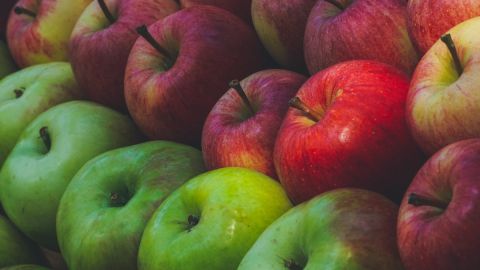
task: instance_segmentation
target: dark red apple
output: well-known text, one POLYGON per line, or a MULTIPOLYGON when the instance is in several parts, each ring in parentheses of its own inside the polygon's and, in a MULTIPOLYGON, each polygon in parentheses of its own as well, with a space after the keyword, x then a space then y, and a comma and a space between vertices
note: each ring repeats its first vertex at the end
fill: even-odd
POLYGON ((171 140, 199 146, 201 133, 205 119, 215 103, 224 93, 229 82, 236 78, 243 78, 252 73, 262 69, 266 61, 261 46, 253 30, 246 25, 241 19, 229 12, 219 8, 205 5, 186 8, 152 25, 147 29, 139 29, 145 38, 139 38, 132 49, 126 69, 125 80, 125 95, 128 109, 135 121, 147 136, 153 139, 171 140))
POLYGON ((423 156, 413 140, 406 126, 405 113, 405 105, 409 82, 408 77, 396 68, 376 61, 358 60, 338 64, 313 75, 300 89, 296 98, 291 101, 293 108, 288 111, 277 136, 274 152, 274 160, 277 173, 290 198, 297 203, 305 201, 323 192, 340 187, 354 187, 367 189, 378 192, 396 201, 400 200, 404 192, 423 160, 423 156))
POLYGON ((404 196, 399 213, 397 227, 397 237, 400 254, 406 269, 425 270, 477 269, 480 265, 480 257, 478 253, 480 246, 480 187, 480 139, 469 139, 450 144, 437 152, 428 160, 415 177, 404 196))
POLYGON ((306 79, 303 75, 284 70, 264 70, 251 75, 240 82, 236 81, 231 83, 232 88, 223 95, 210 112, 204 125, 202 137, 202 150, 207 169, 211 170, 223 167, 244 167, 256 170, 277 179, 273 162, 273 149, 276 136, 284 116, 288 108, 288 100, 292 98, 306 79))
POLYGON ((197 5, 210 5, 218 7, 226 10, 234 14, 242 19, 249 24, 251 23, 251 4, 252 0, 178 0, 183 8, 186 8, 197 5))

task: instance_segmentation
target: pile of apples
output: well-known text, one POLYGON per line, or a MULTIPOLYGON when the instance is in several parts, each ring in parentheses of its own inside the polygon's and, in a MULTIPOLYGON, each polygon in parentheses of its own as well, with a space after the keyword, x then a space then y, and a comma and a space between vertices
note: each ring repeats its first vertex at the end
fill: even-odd
POLYGON ((0 270, 34 270, 57 269, 86 270, 199 270, 396 269, 427 270, 480 268, 480 161, 480 0, 259 0, 2 0, 0 4, 0 270))

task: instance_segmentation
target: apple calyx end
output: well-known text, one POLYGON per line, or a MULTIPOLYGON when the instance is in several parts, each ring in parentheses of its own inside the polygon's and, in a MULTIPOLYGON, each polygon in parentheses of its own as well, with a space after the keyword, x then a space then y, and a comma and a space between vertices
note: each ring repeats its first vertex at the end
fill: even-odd
POLYGON ((146 25, 140 25, 142 26, 136 28, 136 32, 141 36, 154 48, 161 54, 165 56, 167 60, 167 66, 172 66, 173 62, 174 62, 172 57, 170 53, 159 44, 150 33, 146 25))
POLYGON ((14 9, 14 13, 18 15, 27 15, 31 17, 35 18, 37 14, 36 13, 21 6, 16 6, 14 9))
POLYGON ((327 2, 333 5, 339 9, 343 11, 345 8, 339 1, 335 0, 324 0, 327 2))
POLYGON ((287 259, 279 256, 280 258, 283 262, 283 266, 289 270, 302 270, 305 268, 300 265, 293 259, 287 259))
POLYGON ((447 47, 451 55, 455 65, 456 70, 460 76, 463 72, 463 68, 454 42, 452 38, 450 33, 448 33, 440 37, 440 39, 447 47))
POLYGON ((253 107, 244 90, 240 84, 239 80, 233 80, 229 83, 229 87, 234 89, 241 98, 252 114, 255 114, 253 107))
POLYGON ((50 135, 46 126, 45 126, 41 128, 40 128, 39 132, 41 140, 42 140, 47 150, 47 153, 51 148, 51 140, 50 135))
POLYGON ((421 206, 430 206, 442 209, 446 209, 448 207, 448 203, 445 203, 439 200, 428 198, 424 196, 416 194, 417 193, 410 193, 408 196, 408 201, 407 199, 408 204, 410 204, 416 207, 421 206))
POLYGON ((124 206, 127 202, 128 200, 123 197, 120 193, 116 192, 111 192, 110 195, 110 203, 115 207, 124 206))
POLYGON ((18 89, 14 89, 15 98, 17 99, 21 97, 21 95, 22 97, 25 89, 23 88, 16 88, 18 89))
POLYGON ((107 19, 111 24, 115 23, 116 19, 115 18, 110 11, 104 0, 97 0, 98 3, 102 11, 107 19))
POLYGON ((195 215, 189 215, 187 219, 188 223, 187 224, 187 231, 190 232, 193 228, 194 227, 199 223, 200 219, 200 217, 195 215))
POLYGON ((315 111, 311 109, 297 96, 296 96, 291 99, 290 99, 288 103, 290 107, 294 108, 303 112, 310 118, 314 121, 317 122, 323 117, 323 113, 315 111))

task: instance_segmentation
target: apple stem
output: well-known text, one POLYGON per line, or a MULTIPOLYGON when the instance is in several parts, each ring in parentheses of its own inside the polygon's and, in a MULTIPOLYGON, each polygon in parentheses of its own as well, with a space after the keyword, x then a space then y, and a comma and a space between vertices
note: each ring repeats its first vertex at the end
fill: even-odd
POLYGON ((297 96, 289 100, 289 106, 299 110, 305 113, 309 117, 313 120, 318 122, 323 116, 323 112, 318 112, 311 109, 297 96))
POLYGON ((20 14, 24 14, 32 17, 35 18, 37 14, 36 13, 21 6, 16 6, 14 9, 15 14, 22 15, 20 14))
POLYGON ((187 231, 190 232, 192 228, 196 226, 199 223, 200 219, 198 216, 193 215, 189 215, 188 218, 187 231))
POLYGON ((104 0, 99 0, 97 1, 101 9, 105 16, 112 25, 115 21, 116 20, 108 8, 104 0))
POLYGON ((450 34, 448 33, 442 36, 441 35, 441 40, 447 47, 451 54, 454 61, 455 66, 457 71, 459 75, 463 73, 463 68, 459 57, 456 48, 455 44, 450 34))
POLYGON ((15 96, 17 99, 21 97, 23 95, 23 91, 26 89, 15 89, 14 92, 15 96))
POLYGON ((145 40, 151 44, 151 46, 155 48, 158 52, 162 54, 167 58, 169 63, 168 66, 169 64, 170 67, 173 62, 173 60, 169 52, 160 45, 153 37, 148 30, 147 26, 146 25, 142 25, 136 29, 137 33, 142 36, 145 40))
POLYGON ((336 0, 324 0, 327 2, 337 7, 338 9, 342 10, 346 9, 345 8, 341 3, 336 0))
POLYGON ((244 90, 240 84, 241 83, 237 80, 232 80, 229 84, 229 86, 235 90, 249 109, 253 115, 255 112, 244 90))
POLYGON ((422 206, 424 205, 431 206, 443 209, 446 209, 448 206, 448 204, 438 200, 429 198, 419 195, 415 193, 411 193, 408 197, 408 203, 415 206, 422 206))
POLYGON ((48 151, 50 150, 51 146, 51 139, 49 134, 48 129, 47 127, 42 127, 39 131, 40 137, 42 140, 48 151))

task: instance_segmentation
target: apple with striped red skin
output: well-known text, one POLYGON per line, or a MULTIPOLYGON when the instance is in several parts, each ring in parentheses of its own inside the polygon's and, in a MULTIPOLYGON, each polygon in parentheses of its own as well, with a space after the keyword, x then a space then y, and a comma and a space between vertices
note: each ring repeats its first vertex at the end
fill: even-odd
POLYGON ((260 39, 271 56, 283 67, 303 73, 307 73, 304 57, 303 42, 305 29, 308 17, 312 8, 318 0, 278 0, 274 1, 268 0, 252 0, 252 5, 251 10, 253 23, 260 39))
POLYGON ((251 25, 251 4, 252 0, 179 0, 180 4, 181 4, 182 8, 186 8, 197 5, 210 5, 218 7, 226 10, 232 13, 241 18, 247 23, 251 25))
POLYGON ((355 60, 341 63, 324 70, 311 77, 299 90, 296 98, 291 101, 293 108, 288 111, 277 136, 274 152, 274 160, 277 173, 290 198, 297 204, 326 191, 341 187, 356 187, 378 192, 395 201, 399 201, 408 185, 425 158, 414 142, 407 128, 405 117, 405 104, 409 81, 406 75, 392 66, 369 60, 355 60))
POLYGON ((145 134, 152 139, 171 140, 192 145, 199 146, 203 124, 213 106, 224 93, 228 84, 232 79, 243 78, 263 68, 266 62, 261 45, 256 36, 255 32, 240 19, 229 12, 218 7, 206 6, 195 6, 181 10, 146 28, 137 29, 145 38, 139 38, 132 49, 126 68, 125 81, 125 95, 128 109, 133 118, 145 134))
POLYGON ((418 55, 408 35, 407 27, 406 0, 319 0, 311 11, 307 23, 304 42, 305 58, 308 69, 312 75, 321 70, 342 61, 360 59, 376 60, 396 67, 409 74, 413 72, 418 61, 418 55))
POLYGON ((87 97, 91 100, 121 111, 127 110, 124 98, 124 73, 130 51, 139 35, 134 31, 137 27, 144 24, 149 25, 161 19, 178 10, 178 4, 172 0, 95 0, 82 13, 73 30, 69 45, 69 55, 76 79, 85 92, 87 97))
POLYGON ((93 0, 44 0, 40 1, 36 0, 19 0, 16 4, 9 17, 7 28, 7 41, 13 57, 17 65, 21 68, 37 64, 58 61, 68 61, 67 50, 68 52, 68 42, 75 23, 84 9, 93 0))
POLYGON ((473 17, 480 16, 480 1, 476 0, 457 0, 453 1, 449 0, 410 0, 407 7, 408 21, 408 30, 413 42, 418 50, 422 55, 426 53, 440 37, 450 29, 460 23, 473 17))
POLYGON ((204 125, 202 137, 202 149, 206 167, 210 170, 223 167, 243 167, 256 170, 277 179, 273 162, 273 149, 276 136, 284 116, 288 108, 288 100, 292 98, 307 78, 295 72, 283 70, 264 70, 251 75, 240 82, 231 83, 232 88, 223 95, 210 112, 204 125))
POLYGON ((398 244, 401 257, 406 269, 418 270, 477 269, 480 264, 480 258, 477 253, 480 248, 480 192, 480 139, 469 139, 450 144, 437 152, 429 159, 414 178, 403 199, 398 216, 397 233, 398 244))

